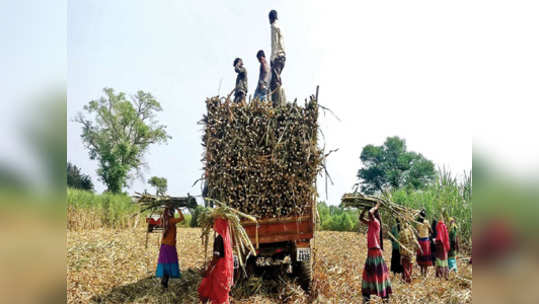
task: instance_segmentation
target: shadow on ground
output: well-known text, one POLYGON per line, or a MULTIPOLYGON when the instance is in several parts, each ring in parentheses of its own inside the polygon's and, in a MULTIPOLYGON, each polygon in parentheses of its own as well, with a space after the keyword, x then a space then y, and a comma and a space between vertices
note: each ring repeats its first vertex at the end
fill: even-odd
MULTIPOLYGON (((190 268, 182 272, 182 278, 178 279, 170 279, 168 290, 163 290, 160 283, 160 279, 154 276, 150 276, 133 283, 115 287, 106 293, 92 297, 91 303, 190 303, 199 303, 198 294, 198 287, 202 278, 199 273, 199 269, 190 268)), ((272 276, 271 273, 260 276, 253 276, 248 279, 236 283, 231 292, 232 299, 240 300, 246 300, 253 296, 274 300, 271 302, 283 303, 285 299, 289 299, 305 298, 303 291, 293 280, 287 277, 272 276)))
POLYGON ((145 278, 133 283, 115 287, 105 294, 97 295, 91 298, 91 303, 131 303, 135 302, 150 303, 198 303, 198 292, 197 290, 201 280, 201 277, 197 269, 190 268, 182 272, 182 278, 178 279, 171 279, 169 282, 169 288, 164 291, 160 284, 160 279, 153 276, 145 278))

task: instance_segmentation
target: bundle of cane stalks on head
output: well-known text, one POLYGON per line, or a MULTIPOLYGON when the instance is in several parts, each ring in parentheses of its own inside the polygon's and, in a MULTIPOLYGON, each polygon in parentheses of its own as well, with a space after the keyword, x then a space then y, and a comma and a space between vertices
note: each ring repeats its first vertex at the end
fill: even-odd
POLYGON ((402 222, 406 222, 410 224, 413 230, 415 225, 417 217, 421 211, 415 209, 406 207, 392 202, 389 193, 385 192, 382 197, 377 197, 365 195, 358 192, 344 194, 341 200, 341 205, 344 207, 351 207, 361 209, 369 209, 373 207, 379 202, 379 209, 385 212, 393 218, 398 218, 402 222))
POLYGON ((187 208, 192 209, 196 208, 197 204, 196 199, 188 194, 186 197, 173 197, 165 195, 161 196, 152 195, 147 193, 140 193, 136 192, 134 196, 135 203, 140 204, 141 207, 140 212, 148 211, 152 212, 159 209, 164 208, 172 208, 176 209, 184 207, 187 208))
POLYGON ((214 220, 217 218, 221 218, 228 221, 233 242, 233 249, 241 267, 244 267, 244 262, 242 257, 250 254, 256 257, 256 251, 245 230, 241 225, 240 221, 240 217, 247 219, 256 223, 257 221, 255 217, 241 212, 225 204, 213 199, 205 198, 217 204, 215 208, 210 208, 206 209, 200 214, 199 223, 202 230, 201 238, 206 252, 208 247, 209 235, 214 225, 214 220))

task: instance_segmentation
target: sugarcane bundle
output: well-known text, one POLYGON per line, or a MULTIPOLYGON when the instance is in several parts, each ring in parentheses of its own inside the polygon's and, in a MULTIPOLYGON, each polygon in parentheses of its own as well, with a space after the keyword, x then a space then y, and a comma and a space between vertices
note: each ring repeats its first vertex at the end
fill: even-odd
POLYGON ((221 218, 228 221, 232 238, 234 244, 233 249, 238 259, 240 266, 244 267, 243 257, 247 256, 249 253, 256 256, 256 251, 240 221, 240 216, 250 221, 257 222, 255 217, 245 214, 218 201, 212 200, 218 204, 218 207, 205 209, 200 216, 199 223, 202 230, 201 236, 206 253, 209 239, 209 235, 213 227, 215 218, 221 218))
POLYGON ((403 206, 395 203, 391 201, 388 194, 384 194, 385 198, 370 196, 362 194, 358 192, 348 193, 344 194, 341 200, 341 205, 344 207, 352 207, 360 209, 369 208, 373 208, 377 203, 381 204, 379 208, 383 210, 389 214, 392 218, 398 218, 402 222, 408 222, 413 227, 417 217, 420 211, 415 209, 403 206))
POLYGON ((323 167, 323 152, 317 145, 318 121, 318 106, 316 97, 312 96, 302 107, 292 102, 275 108, 270 103, 255 101, 248 103, 232 103, 218 97, 206 99, 207 113, 200 122, 204 125, 203 146, 205 150, 203 161, 205 173, 208 184, 208 197, 225 202, 234 208, 261 218, 272 217, 304 215, 315 200, 316 191, 315 186, 316 178, 323 167))
POLYGON ((141 205, 140 212, 148 211, 154 211, 161 208, 175 208, 175 209, 184 207, 192 209, 196 208, 197 204, 196 199, 192 196, 188 194, 186 197, 173 197, 165 195, 161 196, 152 195, 147 193, 141 193, 135 192, 135 195, 133 197, 136 203, 141 205))

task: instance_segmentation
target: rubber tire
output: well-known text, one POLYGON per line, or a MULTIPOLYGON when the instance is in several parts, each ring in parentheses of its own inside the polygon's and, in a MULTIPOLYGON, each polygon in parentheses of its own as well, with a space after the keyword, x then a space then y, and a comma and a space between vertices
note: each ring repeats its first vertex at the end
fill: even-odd
POLYGON ((236 282, 242 282, 240 281, 246 280, 251 276, 255 275, 256 266, 255 262, 254 257, 250 257, 248 261, 245 261, 246 265, 245 265, 247 276, 246 275, 241 267, 239 267, 236 269, 234 269, 234 284, 236 284, 236 282))
POLYGON ((297 277, 298 277, 298 281, 303 290, 307 293, 310 293, 312 285, 313 276, 312 267, 312 262, 310 258, 309 261, 295 262, 294 265, 294 271, 297 277))

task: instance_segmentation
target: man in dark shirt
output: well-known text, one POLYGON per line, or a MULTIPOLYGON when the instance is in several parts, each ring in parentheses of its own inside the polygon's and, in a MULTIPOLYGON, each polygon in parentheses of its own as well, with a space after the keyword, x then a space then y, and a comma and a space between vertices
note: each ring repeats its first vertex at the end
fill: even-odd
POLYGON ((258 84, 254 94, 254 98, 262 101, 266 101, 267 97, 270 79, 271 74, 270 73, 270 68, 267 62, 265 54, 263 50, 259 50, 256 55, 258 60, 260 63, 260 68, 258 84))
POLYGON ((245 99, 245 97, 247 94, 248 87, 247 76, 247 71, 243 64, 242 60, 240 58, 236 58, 234 61, 233 65, 236 72, 238 74, 236 79, 236 83, 234 95, 234 102, 238 103, 245 99))

